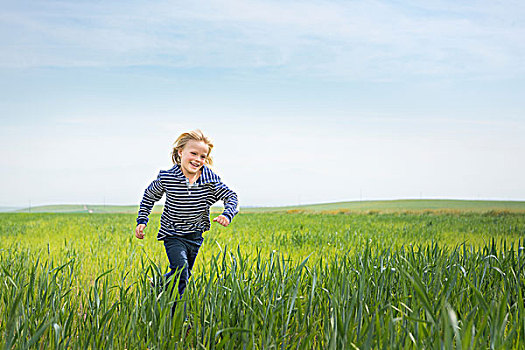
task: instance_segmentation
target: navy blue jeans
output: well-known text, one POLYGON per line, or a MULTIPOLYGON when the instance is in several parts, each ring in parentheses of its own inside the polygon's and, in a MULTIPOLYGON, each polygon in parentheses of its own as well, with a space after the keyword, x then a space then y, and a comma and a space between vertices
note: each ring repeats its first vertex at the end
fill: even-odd
POLYGON ((166 279, 175 274, 180 272, 180 278, 178 288, 179 292, 179 296, 182 296, 187 285, 196 258, 200 247, 203 241, 202 232, 183 236, 169 236, 164 239, 164 244, 170 265, 169 264, 170 271, 164 275, 166 279))

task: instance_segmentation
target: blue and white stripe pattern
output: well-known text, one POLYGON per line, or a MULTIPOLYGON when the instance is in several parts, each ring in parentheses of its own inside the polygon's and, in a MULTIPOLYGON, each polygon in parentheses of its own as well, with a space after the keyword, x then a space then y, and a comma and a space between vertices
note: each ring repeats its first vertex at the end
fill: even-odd
POLYGON ((228 188, 215 173, 205 166, 202 167, 200 178, 190 187, 178 164, 168 170, 159 172, 158 177, 146 189, 138 213, 137 224, 147 224, 149 215, 155 202, 161 199, 164 193, 166 194, 165 206, 160 221, 160 228, 157 239, 162 240, 168 236, 201 233, 210 230, 210 207, 221 199, 224 203, 224 210, 222 214, 231 221, 238 212, 238 199, 236 193, 228 188))

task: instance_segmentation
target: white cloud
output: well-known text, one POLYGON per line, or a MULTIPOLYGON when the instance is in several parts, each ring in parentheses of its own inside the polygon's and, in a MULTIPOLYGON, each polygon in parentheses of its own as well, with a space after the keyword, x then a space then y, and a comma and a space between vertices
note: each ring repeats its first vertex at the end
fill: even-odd
POLYGON ((115 66, 154 65, 170 67, 225 68, 237 69, 272 68, 286 74, 304 74, 355 79, 393 79, 414 75, 469 75, 482 76, 523 74, 525 58, 525 27, 520 19, 525 13, 524 7, 520 3, 498 6, 487 1, 469 7, 459 4, 432 2, 426 5, 406 3, 391 4, 377 1, 343 2, 230 1, 230 0, 206 2, 138 2, 125 4, 81 2, 77 3, 47 2, 32 10, 11 7, 1 17, 1 65, 5 67, 60 66, 115 66))

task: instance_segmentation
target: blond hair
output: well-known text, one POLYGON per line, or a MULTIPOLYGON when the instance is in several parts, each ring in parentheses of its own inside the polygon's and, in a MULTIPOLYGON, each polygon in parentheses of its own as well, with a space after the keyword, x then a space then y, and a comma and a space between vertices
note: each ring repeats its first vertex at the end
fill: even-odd
POLYGON ((179 150, 182 150, 190 140, 201 141, 205 143, 208 147, 208 151, 207 156, 204 163, 210 166, 214 163, 210 155, 213 145, 211 139, 204 135, 202 131, 198 129, 183 133, 178 137, 174 143, 174 147, 171 153, 173 163, 180 165, 181 161, 179 153, 179 150))

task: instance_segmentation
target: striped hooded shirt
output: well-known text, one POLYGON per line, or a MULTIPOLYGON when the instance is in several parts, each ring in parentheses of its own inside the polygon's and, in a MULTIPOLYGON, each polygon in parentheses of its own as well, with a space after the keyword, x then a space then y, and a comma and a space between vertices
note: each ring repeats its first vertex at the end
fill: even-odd
POLYGON ((137 224, 147 224, 149 215, 155 202, 161 199, 164 193, 166 194, 165 206, 160 221, 160 227, 157 237, 159 241, 168 236, 202 233, 210 229, 210 207, 220 200, 224 202, 224 210, 222 214, 231 221, 238 212, 238 201, 236 193, 228 188, 214 172, 204 165, 201 169, 201 175, 194 184, 190 185, 188 180, 183 174, 179 164, 168 170, 161 170, 156 178, 146 189, 138 213, 137 224))

